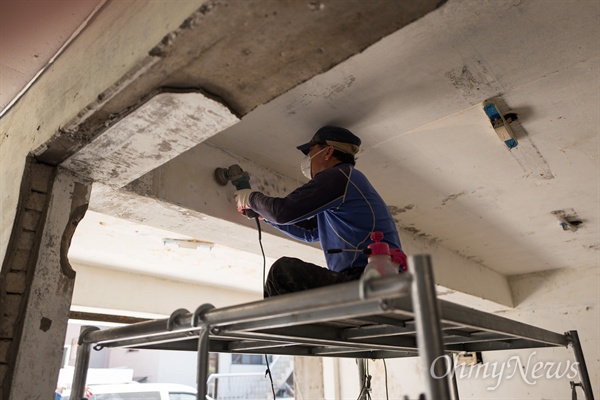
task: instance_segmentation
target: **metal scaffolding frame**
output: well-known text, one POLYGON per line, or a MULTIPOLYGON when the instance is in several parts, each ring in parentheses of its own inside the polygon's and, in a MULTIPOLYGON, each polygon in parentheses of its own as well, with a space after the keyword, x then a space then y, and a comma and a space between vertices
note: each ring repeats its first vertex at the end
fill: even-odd
POLYGON ((561 334, 449 302, 437 300, 431 259, 427 254, 409 258, 409 273, 367 280, 360 280, 223 308, 216 308, 206 303, 193 312, 183 309, 175 310, 169 318, 142 322, 101 330, 95 327, 84 327, 80 333, 71 399, 83 399, 91 348, 124 347, 197 351, 198 359, 197 375, 198 399, 205 399, 207 390, 208 352, 277 354, 299 356, 347 357, 361 359, 375 359, 419 356, 423 370, 432 372, 424 376, 425 400, 458 399, 456 386, 447 373, 448 353, 566 346, 571 345, 579 368, 580 384, 587 400, 593 400, 591 385, 579 339, 576 330, 561 334))

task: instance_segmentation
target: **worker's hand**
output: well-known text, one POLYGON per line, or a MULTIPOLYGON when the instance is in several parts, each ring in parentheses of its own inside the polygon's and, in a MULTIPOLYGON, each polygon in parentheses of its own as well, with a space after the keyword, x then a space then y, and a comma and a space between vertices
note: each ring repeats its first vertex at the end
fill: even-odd
POLYGON ((251 207, 249 203, 250 194, 253 192, 251 189, 242 189, 235 192, 234 193, 234 197, 236 201, 237 209, 240 212, 245 209, 250 209, 251 207))

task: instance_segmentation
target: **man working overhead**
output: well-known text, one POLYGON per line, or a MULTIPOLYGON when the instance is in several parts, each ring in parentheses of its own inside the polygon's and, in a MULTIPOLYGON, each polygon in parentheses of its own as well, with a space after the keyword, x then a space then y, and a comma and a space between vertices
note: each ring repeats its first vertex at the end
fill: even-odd
POLYGON ((306 155, 301 164, 302 172, 310 181, 283 198, 271 197, 250 189, 235 191, 237 207, 240 212, 250 208, 263 217, 265 221, 293 238, 307 242, 319 241, 325 254, 328 269, 294 258, 282 257, 272 265, 265 286, 265 297, 299 291, 359 279, 367 263, 368 255, 361 253, 370 243, 370 233, 377 231, 382 232, 390 248, 402 248, 394 221, 384 201, 363 174, 355 168, 355 157, 362 141, 347 129, 331 126, 326 126, 319 129, 309 142, 296 147, 306 155), (327 250, 333 249, 360 250, 355 252, 342 252, 328 255, 327 250))

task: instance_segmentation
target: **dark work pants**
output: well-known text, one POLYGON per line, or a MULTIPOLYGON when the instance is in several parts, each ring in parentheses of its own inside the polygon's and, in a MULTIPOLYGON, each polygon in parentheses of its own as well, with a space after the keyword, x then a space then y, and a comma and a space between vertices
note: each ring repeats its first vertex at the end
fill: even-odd
POLYGON ((355 280, 360 278, 364 268, 349 268, 341 272, 335 272, 311 263, 308 263, 296 258, 286 257, 282 257, 272 265, 266 280, 265 286, 264 297, 270 297, 283 294, 301 291, 355 280))

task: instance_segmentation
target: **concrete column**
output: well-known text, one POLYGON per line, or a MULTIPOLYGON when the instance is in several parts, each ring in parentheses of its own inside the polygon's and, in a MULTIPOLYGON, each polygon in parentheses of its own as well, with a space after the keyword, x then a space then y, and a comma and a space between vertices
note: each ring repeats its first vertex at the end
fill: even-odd
POLYGON ((323 368, 323 357, 295 357, 294 361, 295 389, 296 397, 306 399, 325 399, 325 390, 323 368))
POLYGON ((340 387, 340 379, 339 362, 339 358, 327 357, 323 357, 323 378, 324 394, 323 398, 327 400, 333 400, 341 398, 340 387))
POLYGON ((2 382, 2 398, 9 400, 50 398, 54 390, 62 357, 64 339, 75 278, 75 274, 67 259, 67 252, 76 226, 83 216, 87 208, 91 186, 75 180, 70 174, 53 167, 29 161, 23 181, 17 214, 6 257, 3 264, 0 282, 0 311, 3 317, 0 324, 0 378, 2 382))

